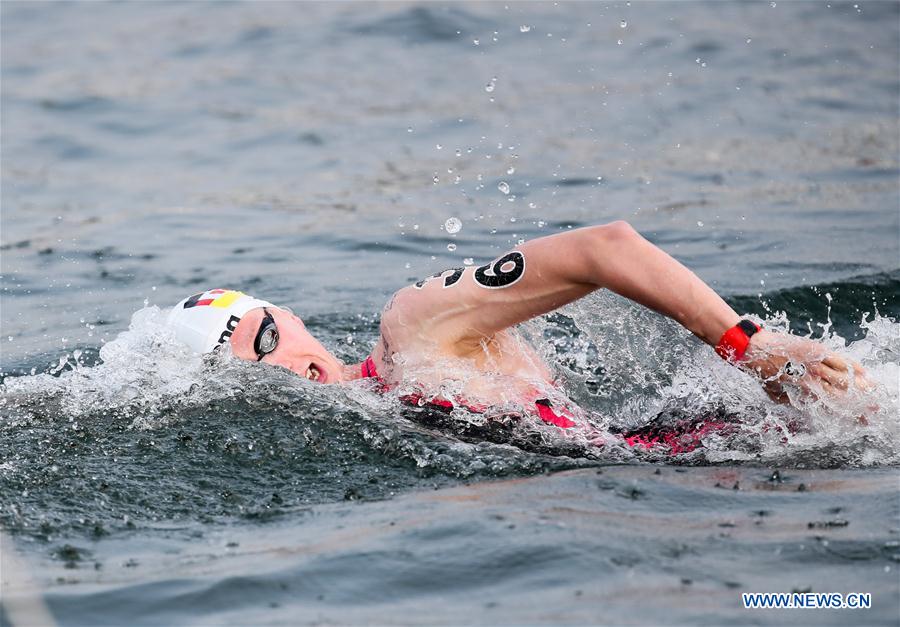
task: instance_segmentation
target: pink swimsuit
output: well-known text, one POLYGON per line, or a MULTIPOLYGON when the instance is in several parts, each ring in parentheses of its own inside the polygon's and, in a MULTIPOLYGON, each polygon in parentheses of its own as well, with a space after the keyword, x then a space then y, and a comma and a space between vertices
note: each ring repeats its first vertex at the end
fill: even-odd
MULTIPOLYGON (((674 455, 690 452, 703 446, 702 439, 708 434, 715 432, 730 432, 736 425, 717 417, 710 420, 704 419, 684 420, 672 425, 659 426, 651 425, 619 434, 625 444, 633 448, 654 449, 666 449, 668 453, 674 455)), ((564 410, 555 410, 548 398, 539 398, 533 401, 536 413, 540 419, 549 424, 565 429, 571 428, 577 425, 564 410)), ((452 401, 440 398, 425 399, 424 395, 416 393, 403 396, 400 400, 413 406, 426 406, 448 412, 456 405, 452 401)), ((378 373, 373 359, 370 355, 361 365, 362 378, 375 378, 384 385, 383 380, 378 373)), ((456 403, 475 413, 484 413, 489 407, 463 402, 456 403)))
MULTIPOLYGON (((537 415, 544 421, 561 428, 569 428, 577 425, 570 418, 554 411, 548 398, 539 398, 534 401, 537 415)), ((367 378, 375 378, 383 382, 377 371, 371 355, 362 364, 362 377, 367 378)), ((455 404, 449 400, 438 398, 428 400, 425 404, 446 410, 451 410, 455 404)), ((423 395, 417 393, 403 396, 401 400, 412 405, 422 406, 423 395)), ((484 413, 488 408, 487 406, 470 404, 465 402, 457 403, 474 413, 484 413)))

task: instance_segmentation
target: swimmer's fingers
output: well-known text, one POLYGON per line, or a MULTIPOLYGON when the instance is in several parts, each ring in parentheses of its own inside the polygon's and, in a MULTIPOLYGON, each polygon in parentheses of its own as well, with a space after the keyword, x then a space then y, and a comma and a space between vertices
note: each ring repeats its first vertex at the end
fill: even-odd
POLYGON ((823 362, 811 364, 807 367, 807 374, 796 382, 806 391, 816 396, 823 393, 828 396, 841 397, 851 392, 858 391, 868 393, 876 387, 864 374, 858 372, 852 367, 846 370, 835 368, 835 361, 830 366, 823 362))
POLYGON ((849 384, 849 378, 847 372, 822 363, 811 364, 808 369, 811 375, 817 378, 824 388, 830 391, 838 390, 841 392, 845 392, 849 384))
POLYGON ((847 360, 848 363, 853 376, 853 380, 856 388, 865 392, 871 392, 876 389, 876 383, 869 377, 868 372, 861 364, 854 360, 847 360))
POLYGON ((826 379, 820 377, 815 373, 811 371, 809 374, 797 382, 800 388, 807 398, 818 399, 830 396, 839 396, 845 392, 834 385, 826 379))
POLYGON ((841 356, 835 353, 828 353, 821 359, 821 363, 825 366, 837 371, 847 371, 849 366, 848 361, 841 356))
POLYGON ((828 353, 821 361, 822 364, 836 371, 847 372, 852 371, 857 377, 861 377, 867 380, 867 371, 859 362, 844 357, 835 353, 828 353))
POLYGON ((828 380, 823 378, 818 381, 820 388, 828 394, 833 396, 838 395, 845 393, 846 389, 838 385, 835 385, 828 380))
POLYGON ((777 402, 783 402, 785 388, 799 389, 803 394, 816 398, 845 396, 850 390, 868 392, 876 387, 867 376, 865 369, 857 362, 830 351, 821 343, 805 338, 799 338, 783 334, 759 332, 753 336, 744 367, 753 372, 760 378, 771 398, 777 402))
POLYGON ((872 391, 876 385, 870 380, 864 367, 854 360, 848 359, 830 352, 821 362, 823 369, 823 377, 831 383, 835 383, 844 390, 849 389, 851 385, 857 389, 867 392, 872 391))

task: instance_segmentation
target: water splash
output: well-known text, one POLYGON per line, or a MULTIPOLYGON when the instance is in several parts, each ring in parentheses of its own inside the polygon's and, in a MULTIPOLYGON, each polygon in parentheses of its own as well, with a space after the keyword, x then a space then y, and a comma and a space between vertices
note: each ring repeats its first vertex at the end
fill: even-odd
MULTIPOLYGON (((565 309, 562 315, 537 325, 537 330, 549 339, 549 347, 563 358, 558 360, 569 384, 570 393, 588 410, 612 417, 608 425, 620 431, 644 425, 649 421, 674 420, 684 416, 734 416, 741 426, 735 437, 709 440, 703 449, 684 457, 683 462, 708 463, 751 461, 803 467, 894 465, 900 462, 900 401, 896 383, 900 374, 896 356, 900 353, 899 324, 891 318, 875 315, 858 323, 866 336, 849 343, 833 329, 830 320, 821 325, 821 343, 861 363, 878 387, 870 393, 852 389, 840 398, 823 395, 818 398, 801 395, 799 389, 788 389, 792 404, 774 404, 767 396, 755 376, 726 364, 676 324, 612 294, 601 294, 565 309)), ((786 313, 780 312, 756 319, 769 329, 786 333, 792 324, 786 313)))
MULTIPOLYGON (((898 323, 890 317, 869 314, 856 325, 860 338, 847 344, 828 319, 820 328, 823 343, 861 362, 879 386, 873 397, 835 400, 797 400, 797 407, 773 404, 753 376, 727 365, 675 323, 608 293, 599 293, 557 313, 522 326, 522 332, 556 373, 559 384, 542 390, 555 407, 566 407, 577 426, 566 431, 543 423, 523 406, 513 382, 499 377, 492 384, 511 390, 508 398, 483 414, 459 406, 439 414, 400 401, 416 384, 379 394, 368 379, 343 386, 319 386, 278 368, 233 359, 228 353, 200 358, 169 337, 161 310, 151 306, 135 313, 128 330, 101 348, 96 366, 67 356, 43 374, 6 378, 0 389, 0 500, 11 505, 0 512, 0 521, 7 529, 45 538, 74 531, 95 535, 186 518, 206 521, 268 518, 302 510, 312 503, 388 497, 397 491, 449 484, 472 478, 518 476, 600 463, 655 460, 688 464, 762 463, 788 467, 857 467, 900 464, 897 379, 900 375, 898 323), (702 448, 673 457, 664 451, 632 449, 623 444, 621 432, 651 424, 662 425, 699 417, 735 419, 738 429, 704 435, 702 448), (867 426, 856 419, 865 410, 867 426)), ((344 359, 360 359, 376 339, 374 320, 360 329, 354 316, 354 344, 344 342, 350 327, 329 320, 324 339, 344 359)), ((464 364, 434 363, 444 377, 431 393, 451 398, 466 392, 467 380, 481 375, 464 364)), ((786 313, 771 313, 760 319, 771 329, 787 330, 792 323, 786 313)))
POLYGON ((462 228, 462 222, 459 218, 455 217, 450 217, 445 221, 444 226, 447 233, 451 234, 455 234, 459 232, 462 228))
MULTIPOLYGON (((739 438, 713 442, 687 460, 697 463, 754 460, 803 465, 876 465, 897 463, 900 428, 897 417, 900 340, 896 321, 876 314, 859 322, 864 337, 848 344, 828 321, 821 326, 823 344, 860 362, 879 386, 871 395, 853 391, 844 398, 802 398, 797 390, 788 390, 793 405, 777 405, 770 401, 754 376, 725 364, 677 324, 610 293, 599 293, 559 312, 523 326, 523 332, 548 364, 554 365, 561 385, 543 390, 556 406, 569 407, 582 427, 564 432, 528 418, 507 434, 513 443, 540 441, 539 452, 597 458, 621 454, 598 452, 596 442, 602 439, 608 452, 620 441, 612 434, 680 416, 737 415, 742 426, 739 438), (573 442, 583 450, 573 454, 573 442)), ((100 349, 100 364, 90 366, 66 356, 45 374, 7 378, 0 391, 3 430, 20 429, 58 418, 75 431, 97 416, 112 416, 127 428, 139 431, 163 430, 181 424, 184 413, 204 409, 212 403, 244 402, 254 411, 282 413, 287 409, 278 402, 299 394, 300 404, 323 403, 337 412, 346 409, 366 416, 368 434, 386 428, 385 417, 401 415, 402 425, 419 433, 421 427, 402 417, 398 396, 372 404, 354 387, 313 386, 284 371, 235 360, 229 354, 197 356, 171 338, 159 308, 149 307, 135 313, 128 331, 100 349)), ((430 365, 444 373, 440 387, 427 393, 450 398, 461 396, 478 370, 444 360, 430 365)), ((524 415, 515 393, 487 416, 524 415)), ((792 323, 784 312, 758 319, 769 329, 786 332, 792 323)), ((461 409, 452 415, 462 426, 484 424, 484 418, 461 409)), ((430 378, 424 370, 411 376, 413 387, 430 378)), ((348 350, 369 344, 364 331, 348 350)), ((496 387, 514 390, 515 386, 497 377, 496 387)), ((429 435, 438 441, 449 432, 436 430, 429 435)))

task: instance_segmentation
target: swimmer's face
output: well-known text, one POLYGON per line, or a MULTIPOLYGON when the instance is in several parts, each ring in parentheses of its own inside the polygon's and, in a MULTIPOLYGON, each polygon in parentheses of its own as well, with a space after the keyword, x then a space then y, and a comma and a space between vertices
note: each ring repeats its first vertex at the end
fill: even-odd
MULTIPOLYGON (((278 330, 278 341, 275 350, 263 356, 262 363, 285 367, 299 375, 320 383, 336 383, 342 381, 343 365, 321 345, 306 329, 302 321, 296 315, 276 307, 267 307, 266 311, 271 315, 278 330)), ((260 308, 246 312, 230 338, 232 353, 243 360, 258 361, 259 355, 255 352, 254 343, 265 316, 264 310, 260 308)))

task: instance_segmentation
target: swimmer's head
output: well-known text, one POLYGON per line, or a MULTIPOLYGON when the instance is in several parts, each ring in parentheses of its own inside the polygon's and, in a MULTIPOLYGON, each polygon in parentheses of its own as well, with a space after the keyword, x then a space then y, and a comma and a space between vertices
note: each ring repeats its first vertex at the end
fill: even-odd
POLYGON ((229 341, 234 355, 240 358, 284 367, 311 380, 324 383, 341 382, 344 374, 345 366, 326 350, 306 329, 301 319, 289 311, 237 291, 217 289, 194 295, 179 302, 168 315, 167 322, 177 338, 199 353, 210 353, 229 341))
POLYGON ((212 352, 228 341, 246 313, 257 308, 274 307, 271 303, 253 298, 236 290, 213 289, 187 298, 178 303, 169 313, 167 323, 173 330, 176 338, 188 345, 191 349, 198 353, 212 352))

